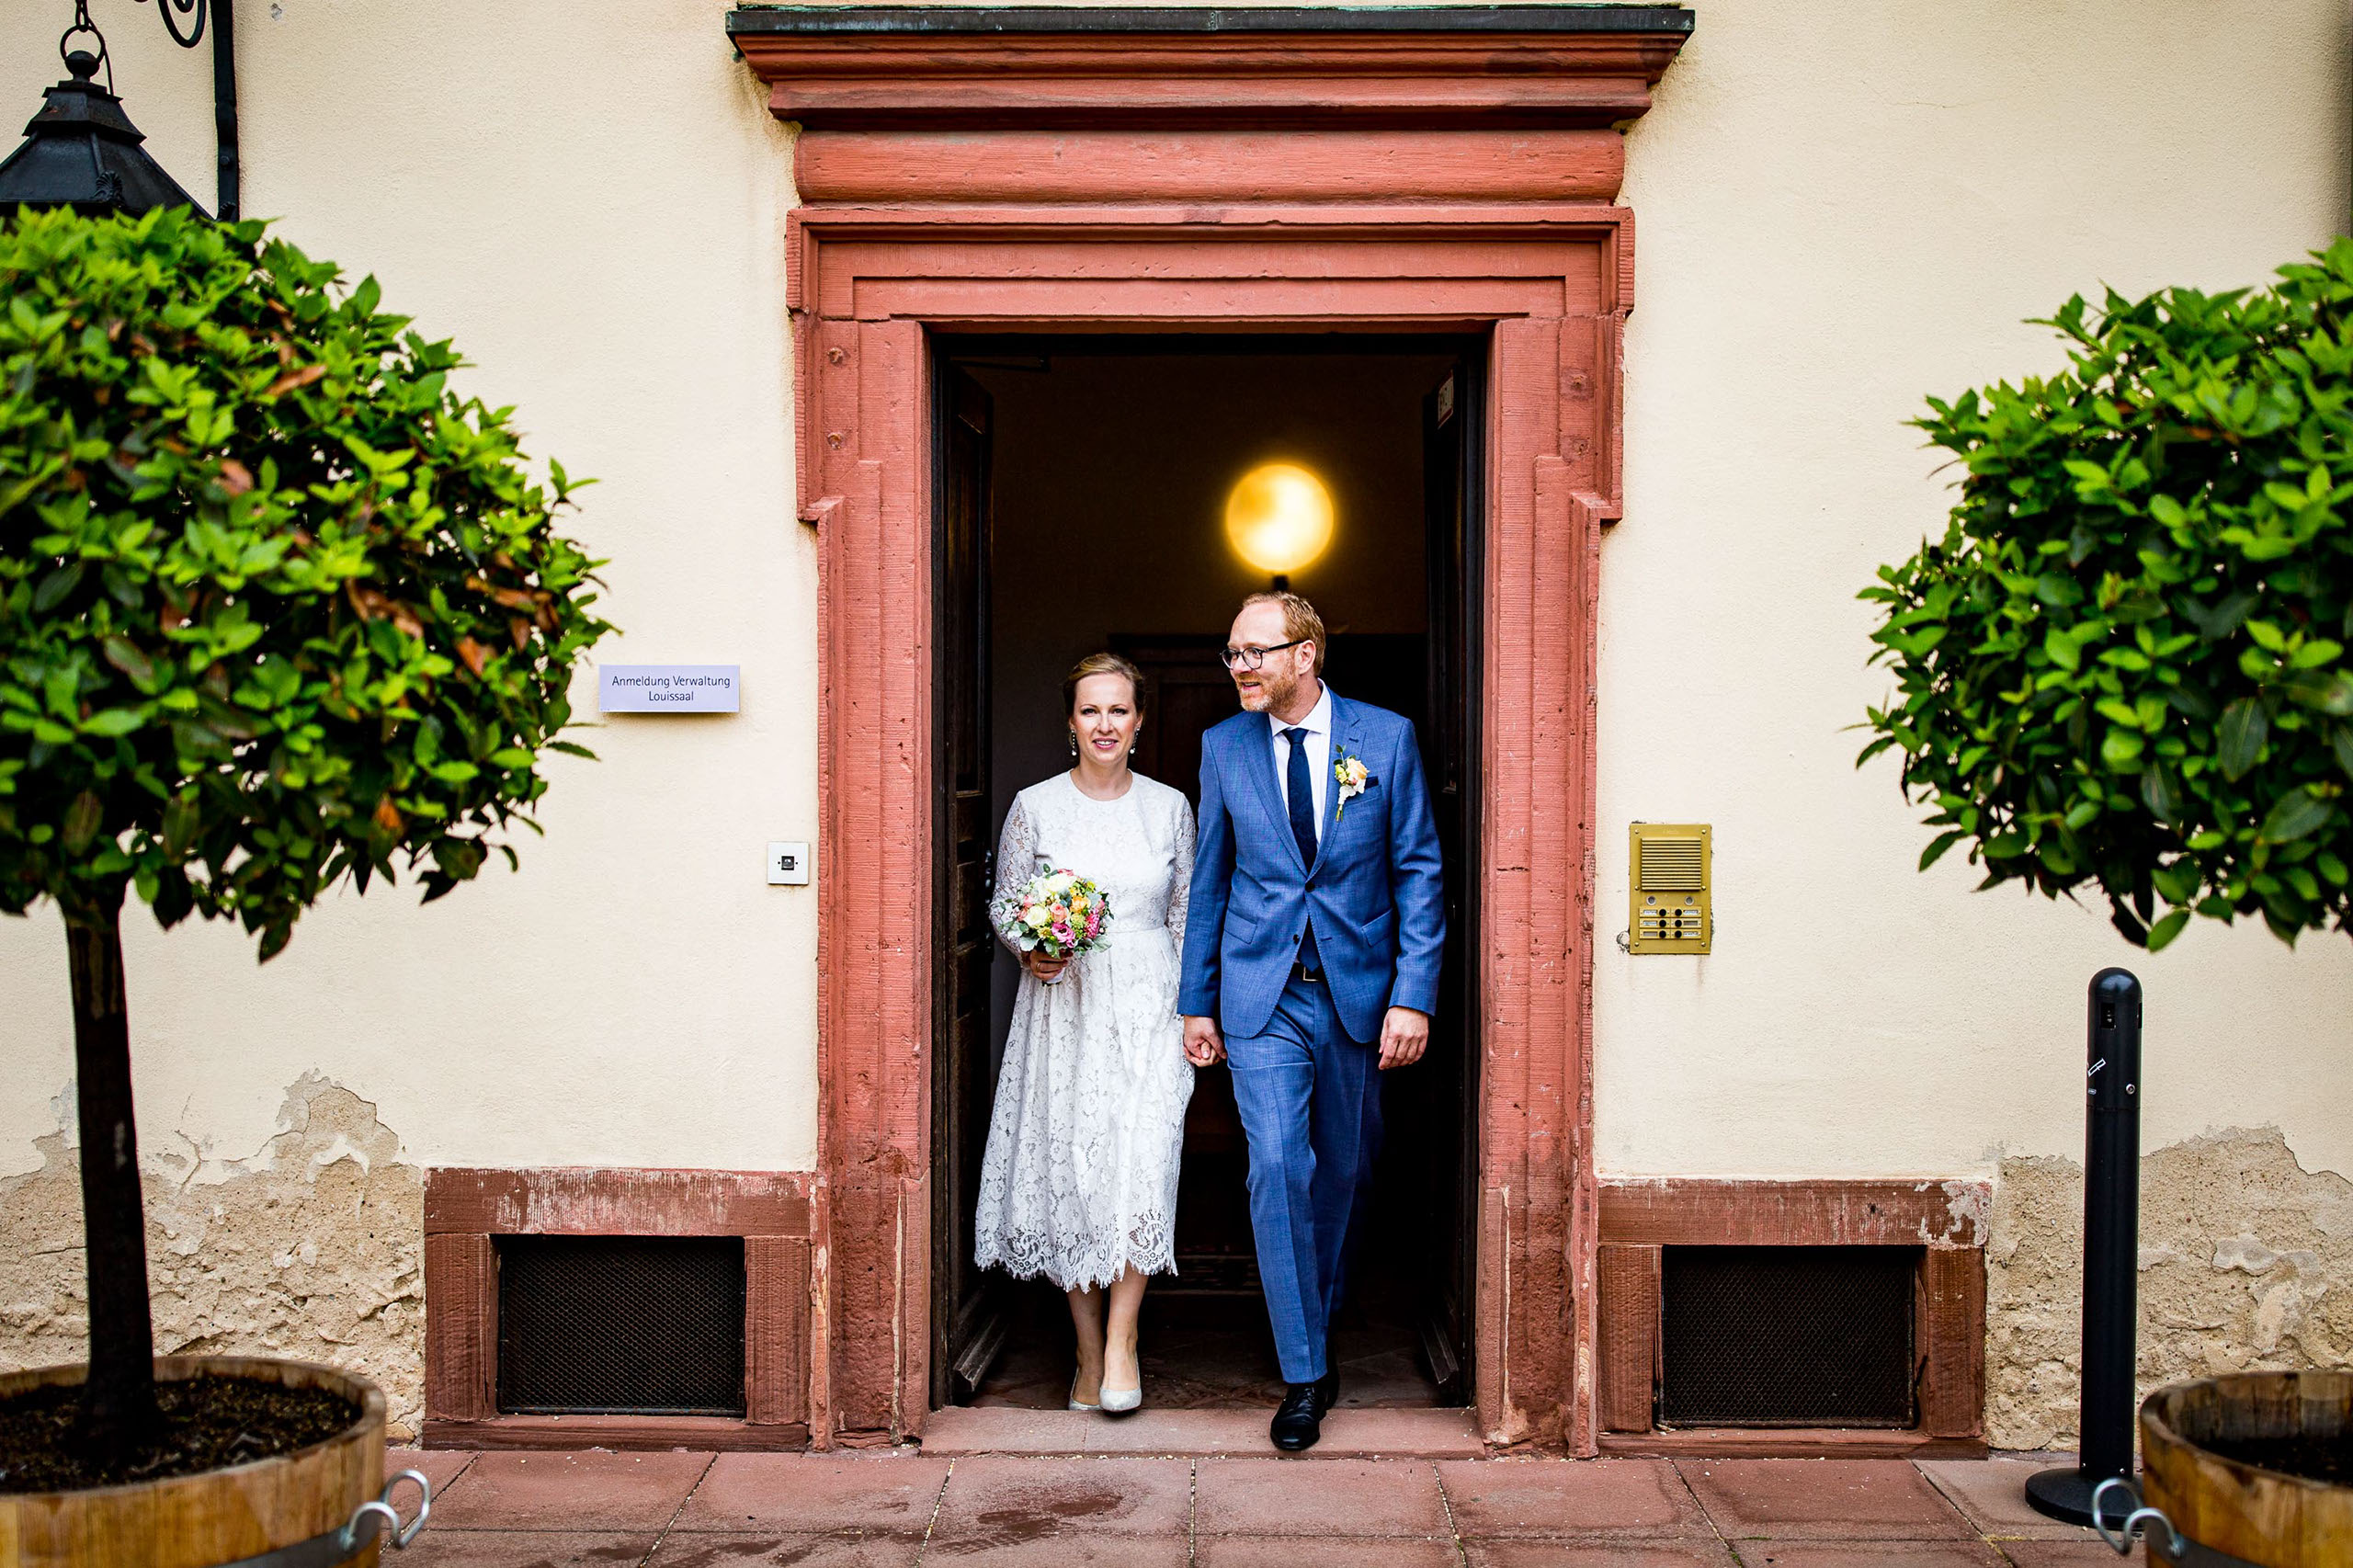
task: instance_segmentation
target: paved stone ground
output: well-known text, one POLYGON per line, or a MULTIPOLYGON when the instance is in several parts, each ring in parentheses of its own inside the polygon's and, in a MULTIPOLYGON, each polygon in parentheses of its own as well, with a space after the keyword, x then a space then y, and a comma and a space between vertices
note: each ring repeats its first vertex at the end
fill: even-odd
POLYGON ((386 1560, 407 1568, 684 1568, 1100 1565, 1140 1568, 1843 1568, 1857 1563, 1923 1568, 2086 1568, 2119 1561, 2088 1532, 2053 1524, 2024 1506, 2022 1479, 2050 1458, 1972 1461, 1425 1459, 978 1455, 616 1453, 592 1452, 395 1452, 392 1466, 425 1469, 438 1489, 431 1525, 410 1551, 386 1560))

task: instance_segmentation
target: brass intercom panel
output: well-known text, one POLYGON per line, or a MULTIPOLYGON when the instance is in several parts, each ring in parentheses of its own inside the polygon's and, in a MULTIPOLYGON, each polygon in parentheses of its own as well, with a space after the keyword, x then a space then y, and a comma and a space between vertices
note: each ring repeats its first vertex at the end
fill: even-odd
POLYGON ((1711 949, 1711 827, 1708 824, 1631 824, 1631 906, 1629 951, 1635 954, 1708 954, 1711 949))

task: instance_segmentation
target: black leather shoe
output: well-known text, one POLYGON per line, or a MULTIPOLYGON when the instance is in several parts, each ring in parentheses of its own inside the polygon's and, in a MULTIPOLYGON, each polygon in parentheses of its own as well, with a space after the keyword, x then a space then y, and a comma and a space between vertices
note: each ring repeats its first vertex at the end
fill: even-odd
POLYGON ((1275 1448, 1285 1452, 1301 1452, 1313 1446, 1320 1436, 1320 1424, 1325 1407, 1320 1397, 1321 1383, 1290 1383, 1271 1422, 1270 1436, 1275 1448))
POLYGON ((1338 1381, 1336 1366, 1314 1384, 1319 1415, 1328 1413, 1336 1405, 1338 1392, 1338 1381))

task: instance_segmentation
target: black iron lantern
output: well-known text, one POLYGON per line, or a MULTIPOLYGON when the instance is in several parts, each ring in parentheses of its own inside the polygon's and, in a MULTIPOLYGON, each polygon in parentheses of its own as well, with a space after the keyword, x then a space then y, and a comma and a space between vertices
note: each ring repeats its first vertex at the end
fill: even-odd
POLYGON ((110 86, 101 87, 96 80, 106 49, 84 6, 77 6, 76 19, 59 42, 70 77, 46 91, 44 106, 27 125, 24 142, 0 165, 0 214, 13 211, 19 204, 46 208, 69 206, 85 214, 137 213, 161 206, 196 205, 193 199, 140 146, 144 138, 124 112, 110 86), (98 53, 66 50, 66 43, 82 31, 98 39, 98 53))

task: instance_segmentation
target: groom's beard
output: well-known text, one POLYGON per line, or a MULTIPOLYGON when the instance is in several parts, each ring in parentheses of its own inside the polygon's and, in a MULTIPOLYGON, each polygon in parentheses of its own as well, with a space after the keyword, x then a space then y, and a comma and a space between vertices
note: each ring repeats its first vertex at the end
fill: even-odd
POLYGON ((1252 672, 1250 678, 1256 686, 1237 680, 1238 696, 1245 710, 1251 711, 1279 710, 1289 705, 1300 688, 1300 678, 1295 675, 1279 675, 1272 671, 1252 672))

